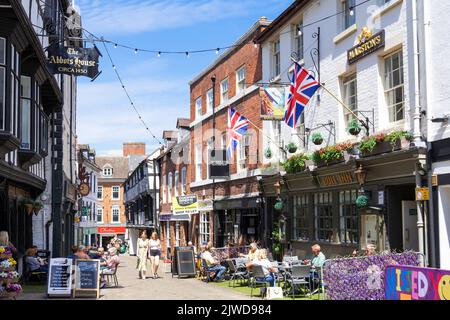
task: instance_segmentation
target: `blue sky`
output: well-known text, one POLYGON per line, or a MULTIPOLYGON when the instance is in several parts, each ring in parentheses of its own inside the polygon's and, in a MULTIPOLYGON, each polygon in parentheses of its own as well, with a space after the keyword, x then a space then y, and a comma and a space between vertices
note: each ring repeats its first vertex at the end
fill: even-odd
MULTIPOLYGON (((146 0, 78 0, 75 4, 80 8, 84 28, 97 35, 116 42, 134 47, 165 51, 183 51, 222 47, 230 45, 249 29, 258 18, 265 16, 270 19, 274 19, 291 4, 293 0, 146 0)), ((116 66, 138 109, 147 124, 157 137, 161 139, 162 131, 175 129, 177 117, 189 117, 189 89, 188 82, 218 57, 215 52, 192 55, 188 58, 184 55, 163 55, 158 58, 156 54, 140 52, 136 54, 131 50, 116 48, 110 45, 109 49, 116 66)), ((79 143, 89 144, 96 149, 98 155, 121 155, 122 142, 146 142, 148 153, 157 147, 157 143, 145 129, 130 105, 115 75, 102 45, 97 45, 104 55, 100 62, 101 76, 91 83, 87 78, 80 77, 78 84, 78 110, 77 119, 79 143)))

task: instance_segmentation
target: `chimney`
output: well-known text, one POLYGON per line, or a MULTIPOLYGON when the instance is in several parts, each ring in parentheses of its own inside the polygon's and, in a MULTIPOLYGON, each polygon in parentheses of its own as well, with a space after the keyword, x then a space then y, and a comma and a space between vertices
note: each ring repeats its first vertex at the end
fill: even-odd
POLYGON ((144 143, 123 143, 123 155, 124 157, 128 157, 130 155, 144 155, 145 157, 146 151, 146 144, 144 143))

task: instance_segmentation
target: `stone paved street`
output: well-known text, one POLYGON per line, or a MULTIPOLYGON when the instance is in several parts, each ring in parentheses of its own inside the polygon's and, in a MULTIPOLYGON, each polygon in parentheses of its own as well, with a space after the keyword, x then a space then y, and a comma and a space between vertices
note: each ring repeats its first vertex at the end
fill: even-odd
MULTIPOLYGON (((171 273, 165 273, 162 264, 159 271, 160 279, 154 279, 148 278, 145 280, 138 278, 138 273, 136 269, 136 257, 125 256, 120 256, 121 263, 117 272, 119 287, 101 289, 100 296, 100 300, 240 300, 249 299, 249 297, 227 287, 223 288, 212 283, 208 284, 194 278, 183 278, 179 279, 176 277, 172 278, 171 273)), ((31 300, 46 299, 45 294, 34 293, 32 294, 22 294, 17 300, 31 300)))

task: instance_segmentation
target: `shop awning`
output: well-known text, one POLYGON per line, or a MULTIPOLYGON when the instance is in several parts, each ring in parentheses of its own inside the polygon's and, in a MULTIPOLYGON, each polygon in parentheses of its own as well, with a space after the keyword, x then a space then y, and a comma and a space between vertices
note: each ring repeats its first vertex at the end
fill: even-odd
POLYGON ((126 232, 126 227, 98 227, 98 234, 106 235, 107 234, 112 234, 110 235, 119 234, 125 234, 126 232))

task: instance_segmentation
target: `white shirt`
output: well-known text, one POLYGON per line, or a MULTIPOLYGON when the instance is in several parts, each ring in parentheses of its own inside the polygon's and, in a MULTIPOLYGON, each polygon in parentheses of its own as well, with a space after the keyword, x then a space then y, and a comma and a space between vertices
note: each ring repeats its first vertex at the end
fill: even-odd
POLYGON ((256 265, 262 266, 263 271, 266 276, 271 273, 270 272, 269 269, 273 267, 272 266, 271 262, 267 259, 260 260, 258 259, 254 259, 252 263, 255 265, 256 265))

